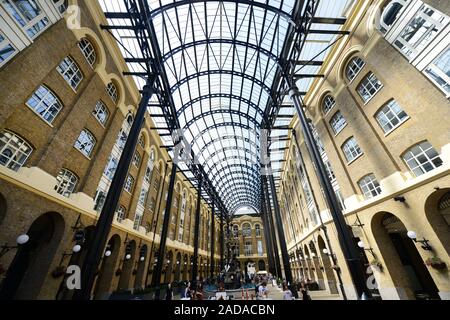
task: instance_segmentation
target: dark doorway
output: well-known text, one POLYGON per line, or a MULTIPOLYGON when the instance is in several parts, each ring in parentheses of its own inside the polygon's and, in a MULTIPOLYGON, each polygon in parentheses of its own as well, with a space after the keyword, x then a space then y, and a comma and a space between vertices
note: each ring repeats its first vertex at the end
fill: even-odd
POLYGON ((64 232, 64 219, 59 213, 46 213, 37 218, 30 227, 27 233, 29 237, 29 241, 18 249, 16 254, 6 274, 0 290, 0 299, 5 300, 10 300, 14 299, 21 300, 33 300, 37 298, 47 275, 64 232))

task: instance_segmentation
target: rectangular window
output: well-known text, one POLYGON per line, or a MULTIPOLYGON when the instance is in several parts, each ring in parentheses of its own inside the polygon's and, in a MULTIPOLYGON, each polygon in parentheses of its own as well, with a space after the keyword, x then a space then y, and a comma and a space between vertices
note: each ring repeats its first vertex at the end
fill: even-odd
POLYGON ((261 240, 258 240, 257 244, 258 254, 259 256, 263 256, 263 244, 261 240))
POLYGON ((394 42, 394 46, 398 48, 406 57, 413 59, 419 55, 422 51, 435 37, 443 28, 449 20, 445 15, 434 9, 426 5, 423 5, 417 14, 401 32, 394 42))
POLYGON ((2 3, 5 8, 26 33, 29 37, 33 39, 39 35, 44 30, 50 25, 50 21, 41 8, 36 0, 3 0, 2 3))
POLYGON ((376 94, 383 86, 382 84, 372 72, 371 72, 364 78, 358 87, 357 91, 361 97, 364 101, 366 103, 372 99, 376 94))
POLYGON ((251 256, 252 254, 252 242, 250 241, 246 241, 244 245, 244 255, 247 256, 251 256))
POLYGON ((381 194, 381 188, 377 180, 373 174, 370 174, 361 179, 358 183, 363 194, 366 199, 369 199, 378 195, 381 194))
POLYGON ((92 113, 94 117, 98 120, 98 122, 104 126, 106 123, 109 117, 109 112, 106 106, 100 101, 98 101, 92 113))
POLYGON ((12 44, 8 41, 4 35, 0 32, 0 67, 4 64, 16 54, 16 50, 12 44))
POLYGON ((377 121, 385 133, 389 133, 390 132, 399 126, 405 121, 409 118, 405 111, 401 108, 395 100, 392 100, 381 109, 376 115, 377 121))
POLYGON ((345 127, 347 124, 347 122, 339 110, 331 119, 330 121, 330 125, 336 135, 340 133, 345 127))
POLYGON ((142 214, 136 214, 135 217, 133 228, 135 230, 139 230, 139 228, 141 225, 142 220, 143 216, 142 214))
POLYGON ((26 105, 29 107, 38 115, 45 121, 50 124, 52 123, 62 109, 62 104, 53 92, 44 86, 40 86, 33 94, 27 102, 26 105))
POLYGON ((434 148, 428 141, 424 141, 408 150, 404 155, 403 158, 406 163, 410 169, 414 174, 417 177, 436 168, 442 166, 443 162, 438 153, 434 148))
POLYGON ((133 158, 133 165, 137 167, 139 167, 141 161, 141 157, 139 153, 136 151, 133 158))
POLYGON ((117 168, 118 163, 118 159, 117 159, 113 157, 111 155, 107 165, 105 169, 104 175, 110 180, 112 180, 114 176, 115 172, 117 168))
POLYGON ((346 158, 348 163, 352 162, 354 160, 362 154, 362 151, 354 137, 351 137, 342 147, 342 149, 346 158))
POLYGON ((57 183, 54 189, 60 194, 66 197, 69 197, 74 191, 78 181, 78 178, 71 171, 64 169, 62 169, 59 173, 57 177, 57 183))
POLYGON ((96 139, 94 137, 88 130, 84 129, 80 134, 75 144, 75 148, 77 149, 86 156, 90 157, 92 153, 96 143, 96 139))
POLYGON ((72 88, 75 90, 83 79, 83 76, 78 66, 73 60, 72 58, 66 56, 57 68, 58 71, 72 88))
POLYGON ((134 184, 134 178, 130 175, 128 175, 126 182, 124 186, 124 190, 125 190, 130 193, 132 193, 133 188, 134 184))
POLYGON ((425 69, 425 73, 440 89, 444 91, 447 96, 450 96, 450 45, 438 58, 425 69))

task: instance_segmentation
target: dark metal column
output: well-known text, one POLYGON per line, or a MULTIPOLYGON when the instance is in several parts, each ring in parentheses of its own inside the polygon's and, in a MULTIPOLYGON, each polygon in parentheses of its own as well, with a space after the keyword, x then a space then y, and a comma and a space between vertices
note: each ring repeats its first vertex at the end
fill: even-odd
POLYGON ((194 238, 194 251, 193 256, 192 277, 192 283, 194 289, 196 287, 196 283, 198 270, 198 264, 197 266, 198 258, 199 242, 200 216, 201 202, 202 182, 200 179, 198 182, 198 190, 197 205, 195 217, 194 238))
POLYGON ((169 230, 170 216, 172 205, 173 192, 174 188, 176 175, 177 171, 177 165, 172 161, 172 166, 171 173, 168 190, 168 194, 166 202, 165 212, 163 222, 163 228, 160 237, 160 245, 158 253, 158 260, 154 272, 154 276, 153 281, 156 287, 154 299, 159 301, 160 297, 160 284, 162 269, 165 262, 165 250, 168 231, 169 230))
POLYGON ((275 227, 274 227, 272 211, 271 206, 270 195, 268 190, 268 186, 266 176, 262 176, 263 183, 263 187, 265 196, 266 204, 267 214, 266 218, 268 222, 267 224, 269 228, 269 233, 272 244, 274 261, 275 270, 275 274, 278 278, 282 278, 281 265, 279 257, 276 233, 275 227))
MULTIPOLYGON (((329 237, 327 227, 323 223, 323 222, 321 217, 319 213, 320 223, 321 221, 321 227, 324 233, 325 240, 329 251, 329 255, 334 265, 338 265, 338 262, 336 256, 333 251, 329 237)), ((292 134, 294 138, 294 141, 298 150, 299 156, 302 163, 303 169, 309 182, 307 182, 311 185, 308 173, 306 169, 303 157, 300 150, 300 146, 298 140, 295 130, 292 130, 292 134)), ((340 289, 344 300, 347 300, 347 296, 344 288, 342 279, 341 270, 336 270, 336 272, 338 279, 340 289)), ((311 192, 317 209, 318 211, 318 206, 315 197, 313 189, 311 187, 311 192)))
POLYGON ((145 118, 149 101, 154 91, 154 87, 156 76, 153 75, 148 78, 145 86, 143 87, 141 100, 138 107, 135 118, 121 156, 103 207, 96 225, 91 244, 87 249, 85 261, 82 267, 81 276, 81 289, 75 291, 73 299, 78 300, 90 300, 91 294, 95 279, 95 274, 104 250, 111 228, 112 223, 127 174, 129 169, 145 118))
POLYGON ((214 261, 215 249, 215 207, 214 200, 212 204, 211 217, 211 237, 210 241, 211 251, 210 272, 210 277, 212 278, 214 277, 215 269, 214 271, 215 265, 214 261))
POLYGON ((224 270, 224 219, 222 211, 220 214, 220 235, 219 233, 220 241, 220 271, 224 270))
POLYGON ((266 245, 266 250, 268 258, 268 271, 273 274, 275 274, 275 267, 272 244, 270 239, 269 228, 267 218, 267 213, 266 206, 264 198, 264 192, 262 187, 262 210, 261 215, 263 223, 264 230, 264 234, 266 245))
MULTIPOLYGON (((274 178, 272 174, 272 169, 270 161, 268 164, 268 171, 269 175, 268 178, 269 182, 274 205, 274 210, 278 233, 280 247, 281 251, 284 270, 286 281, 288 283, 291 285, 293 284, 292 270, 291 269, 289 260, 289 256, 286 243, 284 230, 278 201, 276 191, 275 183, 274 178)), ((296 291, 294 287, 290 289, 296 291)), ((293 292, 294 296, 296 295, 296 292, 293 292)))
POLYGON ((291 85, 289 95, 296 109, 300 122, 305 141, 309 151, 312 160, 315 165, 317 175, 321 185, 337 231, 339 241, 357 292, 359 299, 364 295, 370 298, 371 294, 366 285, 365 273, 358 248, 357 248, 352 235, 346 223, 332 186, 330 182, 322 159, 318 150, 300 99, 298 88, 289 81, 291 85))

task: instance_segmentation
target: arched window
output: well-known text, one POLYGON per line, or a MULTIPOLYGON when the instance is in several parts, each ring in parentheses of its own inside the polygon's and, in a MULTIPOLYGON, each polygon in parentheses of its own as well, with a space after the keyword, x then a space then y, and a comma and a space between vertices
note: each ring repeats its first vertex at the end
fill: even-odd
POLYGON ((242 230, 242 235, 245 237, 250 237, 251 235, 251 225, 249 223, 245 223, 244 225, 243 223, 242 230))
POLYGON ((438 206, 439 213, 442 215, 448 226, 450 226, 450 192, 447 192, 447 193, 443 195, 439 201, 438 206))
POLYGON ((347 123, 340 111, 337 111, 330 120, 330 125, 335 135, 339 134, 345 127, 347 124, 347 123))
POLYGON ((238 237, 239 233, 239 229, 238 225, 233 225, 233 235, 236 239, 238 237))
POLYGON ((322 108, 324 115, 328 114, 333 108, 334 107, 336 103, 334 98, 330 95, 327 95, 324 99, 322 108))
POLYGON ((369 174, 362 178, 358 183, 359 186, 363 194, 366 199, 369 199, 378 195, 381 193, 381 188, 374 174, 369 174))
POLYGON ((347 65, 346 70, 346 76, 347 78, 350 82, 354 80, 363 68, 365 64, 364 60, 358 57, 355 57, 351 59, 347 65))
POLYGON ((17 172, 25 163, 31 154, 33 150, 32 148, 23 138, 8 131, 4 130, 5 131, 0 132, 0 165, 4 166, 17 172))
POLYGON ((438 153, 428 141, 425 141, 416 145, 410 149, 403 155, 403 159, 406 163, 409 168, 413 173, 417 177, 436 168, 442 166, 443 162, 438 153))
POLYGON ((57 68, 58 71, 66 81, 75 91, 81 82, 83 78, 83 75, 79 67, 72 58, 68 56, 68 57, 64 58, 57 68))
POLYGON ((108 94, 114 103, 117 103, 118 99, 118 91, 116 86, 112 82, 108 84, 106 89, 108 94))
POLYGON ((259 224, 256 224, 255 227, 255 236, 260 237, 261 235, 261 228, 259 224))
POLYGON ((385 33, 390 30, 390 29, 397 20, 401 13, 403 9, 407 4, 410 0, 393 0, 395 1, 390 1, 385 5, 381 15, 380 24, 380 32, 385 33))
POLYGON ((141 134, 138 141, 138 145, 142 148, 145 149, 145 136, 142 134, 141 134))
POLYGON ((354 137, 351 137, 343 144, 342 149, 348 163, 352 162, 354 160, 359 157, 363 153, 356 140, 354 137))
POLYGON ((96 140, 91 132, 86 129, 84 129, 80 134, 75 144, 75 148, 77 149, 86 156, 90 157, 93 151, 96 144, 96 140))
POLYGON ((78 44, 79 47, 83 55, 86 59, 90 66, 93 67, 95 64, 97 59, 96 52, 93 45, 92 44, 87 38, 83 38, 78 44))
POLYGON ((56 192, 66 197, 69 197, 75 190, 76 186, 78 182, 78 177, 72 172, 66 169, 61 169, 57 177, 57 183, 55 187, 56 192))
POLYGON ((385 105, 376 113, 376 117, 377 121, 383 130, 385 134, 389 133, 399 126, 409 118, 407 114, 399 105, 395 100, 391 100, 390 102, 385 105))
POLYGON ((41 85, 33 94, 27 102, 26 105, 29 107, 38 115, 45 121, 51 124, 57 116, 63 107, 60 101, 52 91, 45 86, 41 85))
POLYGON ((109 117, 109 111, 108 109, 103 102, 99 101, 97 101, 96 105, 93 112, 92 113, 93 115, 101 125, 105 126, 109 117))

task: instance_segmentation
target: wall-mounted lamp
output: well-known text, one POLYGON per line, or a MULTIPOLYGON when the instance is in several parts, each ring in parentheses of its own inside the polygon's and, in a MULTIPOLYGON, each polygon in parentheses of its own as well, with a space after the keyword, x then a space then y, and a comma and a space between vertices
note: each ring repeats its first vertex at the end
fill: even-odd
POLYGON ((395 199, 394 200, 402 203, 406 202, 406 200, 404 196, 397 196, 393 198, 395 199))
POLYGON ((358 243, 358 247, 366 251, 369 251, 374 258, 375 258, 375 255, 372 248, 367 248, 366 250, 365 245, 363 241, 359 241, 358 243))
POLYGON ((423 249, 427 251, 431 251, 432 249, 432 248, 429 244, 429 240, 428 240, 424 238, 421 240, 417 240, 417 236, 416 232, 412 231, 408 231, 407 234, 408 237, 412 240, 417 243, 417 242, 423 244, 421 245, 422 249, 423 249))
POLYGON ((143 256, 141 256, 140 259, 141 262, 145 261, 145 257, 143 256))
POLYGON ((130 260, 131 258, 131 254, 127 254, 125 257, 126 260, 130 260))
POLYGON ((11 250, 14 249, 16 249, 25 244, 29 241, 30 237, 26 234, 21 234, 23 235, 19 235, 16 239, 16 246, 10 246, 7 244, 6 244, 1 247, 0 256, 1 257, 11 250))

